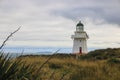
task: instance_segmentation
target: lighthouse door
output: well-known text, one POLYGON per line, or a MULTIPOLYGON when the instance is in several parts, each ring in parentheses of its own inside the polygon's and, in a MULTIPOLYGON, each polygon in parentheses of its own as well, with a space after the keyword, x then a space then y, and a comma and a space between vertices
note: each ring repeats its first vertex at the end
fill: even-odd
POLYGON ((82 54, 82 47, 79 47, 79 53, 82 54))

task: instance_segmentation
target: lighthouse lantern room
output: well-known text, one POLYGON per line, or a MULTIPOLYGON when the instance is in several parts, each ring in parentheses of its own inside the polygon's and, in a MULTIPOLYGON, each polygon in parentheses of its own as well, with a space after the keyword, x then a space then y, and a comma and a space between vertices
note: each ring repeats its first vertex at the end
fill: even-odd
POLYGON ((73 53, 75 53, 78 54, 76 53, 82 54, 86 54, 87 52, 87 39, 89 38, 87 34, 84 30, 84 26, 81 22, 80 20, 79 22, 76 26, 76 31, 73 33, 75 34, 70 37, 73 39, 73 53))

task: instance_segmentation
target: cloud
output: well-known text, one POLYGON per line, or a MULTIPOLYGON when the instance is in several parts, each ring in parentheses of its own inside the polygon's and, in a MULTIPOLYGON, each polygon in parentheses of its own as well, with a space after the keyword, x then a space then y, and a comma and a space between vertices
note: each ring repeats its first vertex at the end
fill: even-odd
POLYGON ((116 44, 119 43, 120 39, 119 37, 120 37, 119 31, 120 31, 119 27, 117 26, 119 25, 105 23, 103 24, 97 24, 99 23, 103 23, 101 21, 97 21, 95 22, 91 20, 87 19, 84 21, 87 22, 85 25, 86 28, 85 28, 88 33, 90 37, 90 39, 88 41, 88 46, 90 47, 101 48, 112 47, 110 48, 116 47, 120 47, 120 45, 116 44))
POLYGON ((120 39, 119 29, 119 25, 120 17, 119 18, 120 10, 119 11, 120 4, 119 6, 120 2, 119 0, 109 0, 111 1, 106 0, 102 1, 96 0, 49 0, 18 0, 20 1, 12 0, 1 0, 0 5, 0 44, 6 37, 6 36, 20 26, 21 26, 21 28, 19 32, 17 32, 7 44, 9 46, 36 46, 50 46, 50 47, 54 46, 68 47, 72 47, 72 42, 71 35, 74 33, 75 29, 75 24, 76 26, 78 20, 81 19, 85 26, 85 30, 87 31, 90 38, 88 41, 88 46, 91 47, 110 47, 114 45, 114 47, 119 47, 119 45, 117 44, 106 44, 103 42, 115 43, 119 43, 120 39), (97 45, 97 44, 101 44, 102 45, 97 45))
POLYGON ((63 16, 70 19, 74 20, 83 19, 84 21, 84 18, 90 18, 95 20, 100 19, 104 19, 106 22, 115 24, 119 24, 120 18, 119 16, 120 12, 119 8, 120 6, 120 1, 116 0, 110 0, 112 1, 104 0, 104 3, 103 1, 93 0, 89 1, 87 0, 83 0, 85 1, 81 0, 77 1, 75 0, 73 3, 73 0, 70 4, 68 1, 69 7, 68 7, 64 9, 60 9, 62 10, 56 9, 51 12, 55 15, 58 15, 63 16))

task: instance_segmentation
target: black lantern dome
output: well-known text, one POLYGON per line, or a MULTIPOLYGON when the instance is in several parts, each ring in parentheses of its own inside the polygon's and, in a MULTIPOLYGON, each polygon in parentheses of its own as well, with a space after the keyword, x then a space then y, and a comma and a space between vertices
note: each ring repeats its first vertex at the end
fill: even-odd
POLYGON ((81 22, 80 20, 79 23, 75 26, 84 26, 81 22))

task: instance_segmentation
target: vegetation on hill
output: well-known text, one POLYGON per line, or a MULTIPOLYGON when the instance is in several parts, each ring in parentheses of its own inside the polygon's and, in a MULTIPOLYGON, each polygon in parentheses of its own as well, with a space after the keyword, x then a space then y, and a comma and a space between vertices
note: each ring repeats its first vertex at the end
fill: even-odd
POLYGON ((77 59, 76 60, 76 56, 72 54, 62 54, 44 55, 32 55, 20 56, 16 58, 8 58, 8 56, 5 56, 4 58, 3 54, 0 54, 1 55, 0 60, 0 80, 119 80, 120 78, 120 49, 118 48, 113 49, 107 48, 109 49, 105 49, 97 50, 89 52, 90 53, 86 55, 82 55, 77 59))
POLYGON ((107 59, 114 60, 118 60, 119 62, 120 54, 120 48, 108 48, 106 49, 101 49, 93 51, 90 52, 86 55, 81 56, 81 59, 90 60, 109 60, 107 59))

